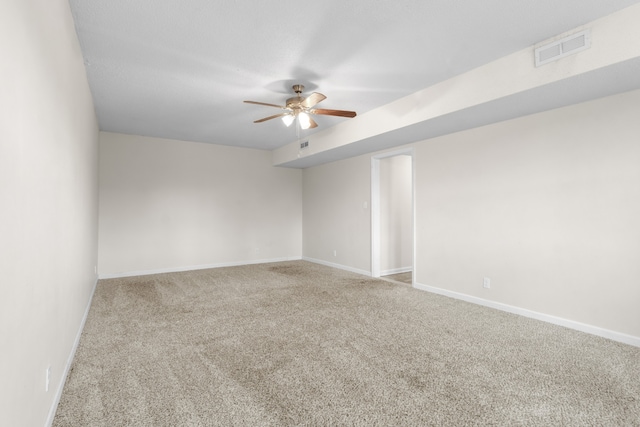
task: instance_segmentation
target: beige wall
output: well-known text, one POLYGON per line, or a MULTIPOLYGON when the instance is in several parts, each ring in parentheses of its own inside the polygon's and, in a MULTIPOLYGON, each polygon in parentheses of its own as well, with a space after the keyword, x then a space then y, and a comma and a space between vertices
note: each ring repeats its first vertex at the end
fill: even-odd
POLYGON ((81 54, 67 0, 21 0, 0 2, 0 264, 2 297, 0 303, 0 426, 42 426, 46 424, 64 380, 64 373, 81 326, 96 280, 94 270, 97 260, 97 152, 98 130, 81 54), (46 369, 51 366, 49 392, 45 391, 46 369))
POLYGON ((399 155, 380 159, 380 256, 380 267, 382 275, 408 271, 412 270, 413 254, 412 201, 412 158, 408 155, 399 155))
MULTIPOLYGON (((589 326, 591 331, 602 329, 640 339, 640 318, 637 307, 640 300, 640 174, 640 120, 640 90, 416 143, 415 147, 416 189, 416 285, 542 314, 548 319, 557 318, 589 326), (483 289, 483 277, 491 278, 491 289, 483 289)), ((304 170, 304 256, 331 262, 330 250, 334 247, 351 247, 351 253, 337 262, 347 267, 370 271, 369 211, 362 211, 362 201, 368 198, 371 154, 304 170)))
POLYGON ((371 162, 369 157, 361 156, 303 170, 303 256, 309 259, 359 272, 369 272, 371 268, 370 241, 371 226, 370 207, 370 172, 371 162))
POLYGON ((302 225, 301 170, 271 167, 270 152, 249 149, 100 132, 100 192, 99 271, 101 277, 287 259, 301 257, 302 225))
POLYGON ((640 300, 640 206, 640 90, 434 139, 417 145, 417 282, 640 337, 640 318, 638 307, 640 300), (491 278, 491 289, 482 289, 484 276, 491 278))

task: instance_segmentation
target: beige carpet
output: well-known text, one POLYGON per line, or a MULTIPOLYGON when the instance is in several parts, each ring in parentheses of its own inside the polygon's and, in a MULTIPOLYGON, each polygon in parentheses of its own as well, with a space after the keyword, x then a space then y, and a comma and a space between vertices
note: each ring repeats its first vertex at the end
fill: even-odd
POLYGON ((53 425, 59 426, 443 426, 640 426, 640 349, 579 332, 416 290, 410 287, 299 261, 216 269, 100 281, 70 374, 53 425))
POLYGON ((412 283, 412 273, 410 270, 409 272, 399 273, 383 276, 384 279, 386 279, 411 285, 412 283))

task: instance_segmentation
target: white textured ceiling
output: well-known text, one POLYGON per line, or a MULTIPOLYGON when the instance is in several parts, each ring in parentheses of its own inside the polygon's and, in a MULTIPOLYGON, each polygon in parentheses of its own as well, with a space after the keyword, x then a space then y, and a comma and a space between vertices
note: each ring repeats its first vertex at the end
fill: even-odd
MULTIPOLYGON (((276 109, 242 103, 247 100, 281 104, 292 95, 291 85, 302 82, 307 88, 304 92, 319 91, 328 97, 318 107, 351 110, 363 113, 638 2, 634 0, 326 0, 319 1, 281 0, 276 2, 229 0, 70 0, 101 130, 115 132, 272 150, 296 140, 295 128, 286 128, 279 119, 253 125, 253 120, 278 113, 276 109)), ((323 116, 316 117, 319 131, 349 119, 323 116)), ((302 131, 309 136, 315 130, 302 131)))

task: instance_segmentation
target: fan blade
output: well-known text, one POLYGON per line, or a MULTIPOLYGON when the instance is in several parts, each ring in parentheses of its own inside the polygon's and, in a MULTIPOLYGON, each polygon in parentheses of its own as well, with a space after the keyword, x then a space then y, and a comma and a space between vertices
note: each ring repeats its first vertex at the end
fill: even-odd
POLYGON ((268 106, 273 107, 284 109, 288 108, 287 107, 274 104, 260 102, 252 101, 243 101, 246 103, 258 105, 268 106))
POLYGON ((341 110, 323 109, 310 109, 309 113, 321 115, 327 115, 345 117, 349 117, 351 118, 356 116, 356 112, 350 111, 341 110))
POLYGON ((260 123, 269 120, 285 116, 291 114, 289 113, 282 113, 278 114, 267 117, 254 121, 254 123, 260 123))
POLYGON ((314 92, 307 97, 302 101, 300 105, 304 108, 310 108, 317 104, 327 98, 326 97, 326 96, 320 93, 314 92))
POLYGON ((309 128, 314 128, 318 126, 318 125, 310 116, 309 118, 310 124, 309 128))

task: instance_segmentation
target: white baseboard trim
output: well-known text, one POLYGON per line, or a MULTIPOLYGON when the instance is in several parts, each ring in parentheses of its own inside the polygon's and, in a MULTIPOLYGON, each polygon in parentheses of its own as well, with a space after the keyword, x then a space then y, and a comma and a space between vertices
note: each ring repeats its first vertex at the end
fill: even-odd
POLYGON ((554 324, 587 333, 637 347, 640 347, 640 337, 630 335, 562 318, 522 308, 488 300, 444 289, 417 283, 413 283, 415 288, 421 290, 461 300, 483 306, 554 324))
POLYGON ((166 273, 180 272, 216 268, 269 263, 289 261, 299 260, 303 259, 299 256, 294 257, 288 257, 254 260, 250 260, 231 262, 187 266, 181 267, 174 267, 158 269, 133 271, 114 273, 99 274, 99 279, 107 279, 129 277, 148 275, 166 273))
POLYGON ((339 269, 371 277, 371 272, 369 271, 359 269, 339 264, 333 263, 326 261, 312 258, 303 256, 302 260, 322 265, 339 269))
POLYGON ((96 278, 82 319, 77 332, 75 340, 62 373, 61 381, 60 381, 55 394, 54 399, 47 418, 46 427, 51 427, 53 423, 57 409, 63 392, 64 386, 75 356, 81 337, 91 306, 92 302, 98 282, 98 278, 96 278))
POLYGON ((381 276, 410 272, 413 270, 411 266, 407 267, 403 267, 381 271, 381 276))

